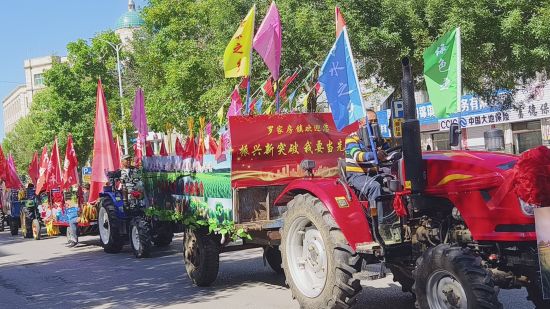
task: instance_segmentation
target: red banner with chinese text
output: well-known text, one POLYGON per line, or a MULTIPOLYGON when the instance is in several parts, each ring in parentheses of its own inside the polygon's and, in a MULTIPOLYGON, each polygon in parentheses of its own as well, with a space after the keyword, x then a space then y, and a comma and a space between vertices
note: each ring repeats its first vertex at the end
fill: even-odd
POLYGON ((316 161, 315 175, 321 177, 332 177, 338 175, 337 164, 338 158, 344 158, 345 137, 350 133, 357 130, 357 125, 351 125, 339 133, 336 128, 331 113, 305 113, 303 114, 290 114, 247 116, 235 116, 229 118, 229 124, 232 150, 231 173, 232 187, 242 187, 272 185, 287 183, 293 179, 303 177, 304 173, 300 167, 300 162, 305 159, 316 161))

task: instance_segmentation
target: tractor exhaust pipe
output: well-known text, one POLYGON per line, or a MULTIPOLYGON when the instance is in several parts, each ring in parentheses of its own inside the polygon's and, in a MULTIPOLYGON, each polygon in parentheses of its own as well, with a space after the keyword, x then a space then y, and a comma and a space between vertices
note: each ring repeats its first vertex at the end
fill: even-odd
POLYGON ((403 58, 402 63, 403 77, 401 82, 404 114, 405 121, 402 124, 403 156, 405 164, 405 185, 411 189, 412 193, 418 193, 423 191, 426 186, 426 171, 424 162, 422 158, 420 131, 420 126, 419 121, 416 116, 416 105, 414 95, 414 85, 411 70, 409 58, 403 58))

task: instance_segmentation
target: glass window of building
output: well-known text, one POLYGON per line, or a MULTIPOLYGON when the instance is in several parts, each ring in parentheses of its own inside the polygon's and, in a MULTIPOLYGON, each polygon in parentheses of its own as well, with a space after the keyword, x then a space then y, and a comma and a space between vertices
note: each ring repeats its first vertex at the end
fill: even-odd
POLYGON ((433 133, 432 135, 432 139, 434 148, 433 150, 451 150, 449 138, 449 133, 447 132, 442 132, 440 133, 433 133))
POLYGON ((512 123, 512 127, 514 138, 514 153, 519 154, 525 151, 536 147, 542 145, 542 138, 541 125, 540 120, 533 121, 516 123, 512 123))
POLYGON ((44 81, 43 74, 39 73, 41 74, 34 74, 34 85, 36 86, 40 86, 44 85, 44 81))

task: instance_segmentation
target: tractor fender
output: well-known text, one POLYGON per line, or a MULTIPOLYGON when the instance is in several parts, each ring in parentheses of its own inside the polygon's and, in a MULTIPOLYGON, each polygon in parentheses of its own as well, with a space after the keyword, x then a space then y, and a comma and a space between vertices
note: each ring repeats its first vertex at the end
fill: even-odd
POLYGON ((337 224, 346 238, 350 246, 355 250, 357 246, 372 243, 373 240, 369 224, 366 218, 363 207, 351 188, 343 184, 337 178, 313 178, 309 179, 297 179, 289 183, 275 201, 273 206, 284 206, 293 199, 295 195, 308 193, 320 199, 328 209, 337 224))
POLYGON ((121 193, 109 191, 105 191, 99 194, 100 198, 106 198, 111 199, 114 206, 115 206, 115 210, 116 214, 119 219, 125 219, 126 215, 124 211, 124 203, 120 194, 121 193))

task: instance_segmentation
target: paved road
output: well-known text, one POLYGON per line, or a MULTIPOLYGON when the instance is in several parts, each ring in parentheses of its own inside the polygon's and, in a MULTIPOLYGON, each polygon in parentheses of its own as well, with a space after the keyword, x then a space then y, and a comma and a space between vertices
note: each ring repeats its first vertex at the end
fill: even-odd
MULTIPOLYGON (((253 249, 222 254, 219 277, 212 288, 197 288, 192 285, 186 274, 182 259, 182 239, 180 234, 170 248, 156 251, 151 259, 135 259, 127 246, 121 254, 105 254, 99 246, 97 237, 81 237, 81 244, 74 248, 65 248, 64 237, 43 239, 38 241, 9 236, 9 232, 0 232, 0 308, 164 308, 275 309, 299 308, 297 302, 292 300, 290 292, 284 285, 284 278, 277 275, 263 265, 261 249, 253 249)), ((399 285, 392 282, 391 275, 386 279, 368 282, 359 297, 357 308, 414 308, 411 295, 402 293, 399 285)), ((525 290, 501 291, 500 298, 507 308, 534 308, 525 298, 525 290)))

